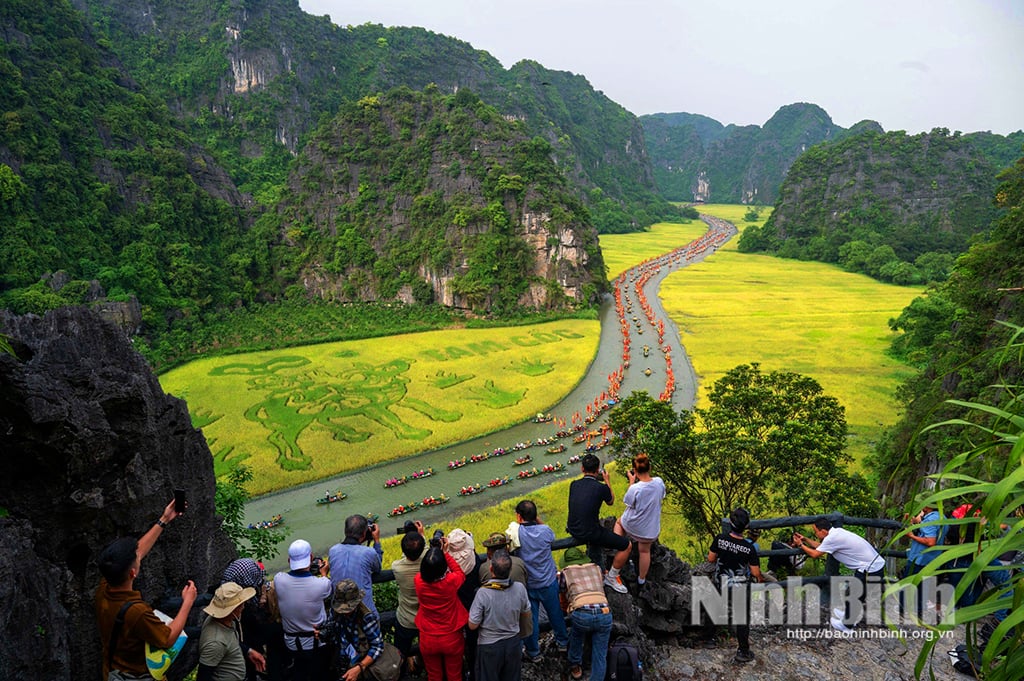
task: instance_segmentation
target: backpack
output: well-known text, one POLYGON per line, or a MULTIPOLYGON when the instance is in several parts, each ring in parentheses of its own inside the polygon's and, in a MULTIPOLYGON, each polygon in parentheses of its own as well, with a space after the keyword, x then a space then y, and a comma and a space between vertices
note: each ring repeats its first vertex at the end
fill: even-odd
POLYGON ((607 658, 607 665, 605 681, 642 681, 643 675, 643 668, 639 656, 639 651, 635 645, 621 640, 616 640, 609 646, 607 658))
POLYGON ((948 652, 949 657, 955 671, 965 674, 974 678, 979 678, 979 673, 982 667, 980 651, 975 650, 973 655, 966 644, 958 644, 955 649, 948 652))

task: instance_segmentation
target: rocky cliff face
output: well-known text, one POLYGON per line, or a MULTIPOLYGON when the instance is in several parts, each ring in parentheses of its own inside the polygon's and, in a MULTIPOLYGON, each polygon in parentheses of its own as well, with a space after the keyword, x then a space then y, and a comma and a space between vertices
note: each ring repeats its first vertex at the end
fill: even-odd
POLYGON ((186 580, 193 579, 203 592, 235 554, 215 515, 212 458, 200 431, 193 428, 184 402, 163 393, 154 375, 121 330, 82 307, 49 312, 45 317, 15 316, 0 310, 0 332, 8 336, 17 356, 0 354, 0 443, 5 457, 5 475, 0 477, 0 600, 4 605, 4 616, 0 622, 0 679, 78 679, 93 681, 100 675, 101 649, 93 612, 93 594, 100 578, 94 561, 106 543, 122 535, 140 535, 152 525, 178 486, 187 490, 189 512, 170 525, 147 558, 136 586, 150 602, 179 593, 186 580))
POLYGON ((826 111, 813 104, 799 103, 781 107, 763 126, 723 126, 710 118, 686 113, 656 114, 641 117, 648 140, 648 150, 658 184, 665 195, 672 200, 734 202, 749 204, 769 204, 774 202, 785 174, 796 158, 814 144, 840 137, 847 131, 833 123, 826 111))
POLYGON ((595 227, 552 159, 552 147, 540 138, 528 139, 521 123, 507 120, 466 90, 454 96, 400 89, 347 106, 309 142, 296 163, 276 219, 283 247, 277 251, 288 261, 279 268, 297 270, 306 294, 334 300, 432 300, 453 307, 483 311, 506 310, 516 306, 550 308, 587 302, 606 285, 595 227))

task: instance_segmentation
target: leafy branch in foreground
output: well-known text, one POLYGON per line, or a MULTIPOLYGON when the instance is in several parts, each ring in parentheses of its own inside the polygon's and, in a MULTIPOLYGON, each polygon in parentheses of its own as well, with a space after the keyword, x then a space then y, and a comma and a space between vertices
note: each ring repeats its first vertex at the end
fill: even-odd
MULTIPOLYGON (((947 544, 921 572, 896 584, 893 589, 919 584, 925 577, 942 576, 957 584, 955 591, 956 607, 936 625, 924 625, 936 632, 949 631, 966 624, 967 644, 972 653, 981 652, 981 677, 989 681, 1012 681, 1024 667, 1024 589, 1024 576, 1020 564, 1024 551, 1024 516, 1021 511, 1024 500, 1024 402, 1019 385, 1004 384, 996 387, 1006 396, 1002 406, 954 400, 947 403, 966 409, 965 417, 948 420, 923 428, 921 434, 937 429, 966 426, 981 436, 977 444, 951 459, 941 472, 932 476, 936 487, 909 510, 916 512, 926 505, 936 508, 964 502, 972 504, 963 518, 948 518, 942 521, 963 536, 975 537, 973 541, 947 544), (967 597, 978 584, 987 584, 976 599, 967 597), (1015 556, 1010 567, 999 560, 1006 555, 1015 556)), ((1019 376, 1024 354, 1024 327, 1009 325, 1015 331, 1003 357, 1013 375, 1019 376)), ((926 640, 915 664, 915 675, 920 678, 932 657, 939 635, 926 640)))
POLYGON ((286 535, 284 531, 275 529, 249 528, 244 521, 244 507, 249 498, 245 485, 252 480, 253 474, 245 465, 236 465, 224 479, 218 480, 215 495, 215 504, 216 512, 223 517, 223 528, 234 544, 240 557, 249 557, 259 561, 264 561, 277 554, 277 545, 285 539, 286 535))

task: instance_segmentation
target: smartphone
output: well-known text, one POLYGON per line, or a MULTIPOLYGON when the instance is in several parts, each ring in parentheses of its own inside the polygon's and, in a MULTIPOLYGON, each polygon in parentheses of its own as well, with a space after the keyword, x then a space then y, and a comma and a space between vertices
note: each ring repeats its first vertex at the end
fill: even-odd
POLYGON ((185 489, 174 489, 174 497, 175 511, 180 514, 185 512, 186 508, 186 504, 185 489))

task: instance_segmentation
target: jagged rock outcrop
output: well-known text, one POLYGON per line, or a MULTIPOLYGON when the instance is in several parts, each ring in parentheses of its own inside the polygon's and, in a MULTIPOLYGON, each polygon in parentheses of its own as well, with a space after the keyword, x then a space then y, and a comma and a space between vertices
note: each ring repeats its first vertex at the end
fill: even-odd
POLYGON ((215 515, 212 458, 201 432, 192 427, 184 401, 164 394, 154 374, 120 329, 86 308, 64 308, 41 317, 29 315, 18 317, 0 310, 0 332, 9 337, 16 356, 0 352, 0 448, 5 454, 5 475, 0 478, 0 599, 4 604, 0 628, 0 679, 96 680, 100 675, 101 649, 93 612, 93 594, 100 578, 94 563, 99 552, 112 538, 140 534, 150 528, 178 486, 186 489, 190 510, 169 526, 145 561, 136 586, 151 601, 179 594, 187 579, 193 579, 202 593, 235 554, 215 515))

